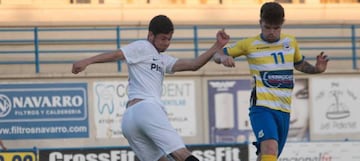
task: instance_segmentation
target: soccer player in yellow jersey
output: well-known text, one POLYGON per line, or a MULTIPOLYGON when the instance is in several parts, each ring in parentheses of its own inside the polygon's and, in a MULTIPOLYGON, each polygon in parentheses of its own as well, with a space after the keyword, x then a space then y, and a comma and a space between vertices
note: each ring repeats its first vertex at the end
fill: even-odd
POLYGON ((235 45, 225 48, 214 55, 214 61, 227 67, 235 67, 234 57, 246 56, 249 66, 251 76, 253 77, 254 85, 250 99, 251 105, 249 114, 253 131, 257 139, 254 144, 257 148, 258 161, 276 161, 280 154, 285 144, 288 132, 291 107, 291 96, 294 83, 293 72, 294 68, 299 71, 310 74, 322 73, 326 70, 328 60, 326 55, 322 52, 317 56, 317 60, 315 66, 306 61, 300 52, 295 37, 281 33, 282 26, 284 21, 284 9, 279 3, 273 2, 267 2, 261 7, 260 16, 260 20, 261 34, 238 41, 235 45))

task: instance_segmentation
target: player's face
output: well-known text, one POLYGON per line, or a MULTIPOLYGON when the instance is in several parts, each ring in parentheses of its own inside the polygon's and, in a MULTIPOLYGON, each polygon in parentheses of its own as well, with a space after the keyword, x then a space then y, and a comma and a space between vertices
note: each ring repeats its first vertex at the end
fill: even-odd
POLYGON ((158 52, 162 52, 166 51, 170 44, 172 38, 173 32, 172 32, 168 34, 162 34, 162 33, 155 35, 154 35, 151 33, 150 32, 149 40, 154 46, 158 51, 158 52))
POLYGON ((262 38, 266 41, 271 43, 274 42, 278 41, 280 39, 280 35, 282 26, 282 24, 269 24, 264 21, 260 21, 261 30, 262 34, 262 38))

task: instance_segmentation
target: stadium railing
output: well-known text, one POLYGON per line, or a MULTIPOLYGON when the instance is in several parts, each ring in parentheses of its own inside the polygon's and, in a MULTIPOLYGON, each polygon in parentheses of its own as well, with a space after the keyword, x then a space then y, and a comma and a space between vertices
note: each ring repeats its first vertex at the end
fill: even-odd
MULTIPOLYGON (((0 28, 0 65, 16 65, 27 64, 34 65, 35 71, 37 73, 41 72, 40 64, 67 64, 72 63, 81 57, 90 54, 95 54, 115 50, 137 39, 146 39, 147 33, 147 28, 140 26, 115 26, 113 27, 32 27, 10 28, 0 28)), ((359 60, 358 53, 360 49, 359 44, 359 25, 349 25, 343 24, 341 25, 285 25, 282 32, 295 35, 300 43, 300 48, 310 60, 314 60, 316 56, 319 52, 312 52, 316 50, 326 51, 330 55, 332 61, 347 61, 347 64, 351 63, 351 69, 358 69, 357 61, 359 60)), ((249 36, 253 36, 259 33, 258 25, 232 25, 226 26, 204 25, 195 25, 193 26, 180 26, 176 27, 171 46, 168 50, 168 53, 179 57, 192 58, 196 57, 203 51, 207 49, 208 45, 215 40, 215 32, 223 27, 231 36, 232 41, 238 40, 249 36)), ((117 62, 118 72, 122 72, 121 61, 117 62)), ((237 59, 242 62, 245 59, 237 59)))

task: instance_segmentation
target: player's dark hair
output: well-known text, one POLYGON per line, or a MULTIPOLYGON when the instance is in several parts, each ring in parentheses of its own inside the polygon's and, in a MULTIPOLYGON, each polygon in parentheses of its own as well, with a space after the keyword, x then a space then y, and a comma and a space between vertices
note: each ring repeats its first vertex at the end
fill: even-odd
POLYGON ((262 5, 260 13, 260 19, 266 23, 276 25, 283 24, 284 20, 284 15, 285 17, 284 10, 284 9, 279 3, 275 2, 267 2, 262 5))
POLYGON ((163 15, 159 15, 157 16, 156 16, 150 21, 149 26, 149 31, 150 31, 155 35, 162 33, 163 34, 169 34, 169 33, 174 31, 174 27, 172 22, 171 21, 167 16, 163 15))

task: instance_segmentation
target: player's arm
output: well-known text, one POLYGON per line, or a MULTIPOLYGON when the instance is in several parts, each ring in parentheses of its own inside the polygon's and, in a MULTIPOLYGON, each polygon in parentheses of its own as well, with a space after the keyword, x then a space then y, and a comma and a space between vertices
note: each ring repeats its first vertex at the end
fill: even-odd
POLYGON ((196 58, 194 59, 181 59, 177 60, 172 69, 173 72, 184 71, 195 71, 199 69, 207 63, 213 56, 218 50, 220 50, 228 43, 229 39, 229 35, 226 34, 224 30, 220 30, 222 31, 218 31, 217 36, 217 40, 210 49, 207 50, 207 51, 196 58))
POLYGON ((317 56, 317 60, 315 66, 304 60, 303 62, 297 65, 295 65, 295 69, 301 72, 309 74, 313 74, 322 73, 326 70, 327 66, 328 59, 326 54, 325 56, 323 51, 317 56))
POLYGON ((3 142, 1 141, 3 140, 0 140, 0 144, 1 148, 5 151, 7 151, 7 149, 3 142))
POLYGON ((125 59, 123 52, 120 50, 115 50, 117 51, 108 52, 97 55, 84 59, 81 60, 74 63, 73 62, 72 73, 76 74, 84 70, 88 65, 98 63, 110 62, 114 61, 121 60, 125 59))
POLYGON ((214 62, 218 64, 222 64, 227 67, 235 67, 235 62, 233 58, 233 57, 226 55, 223 50, 219 50, 213 57, 214 62))

